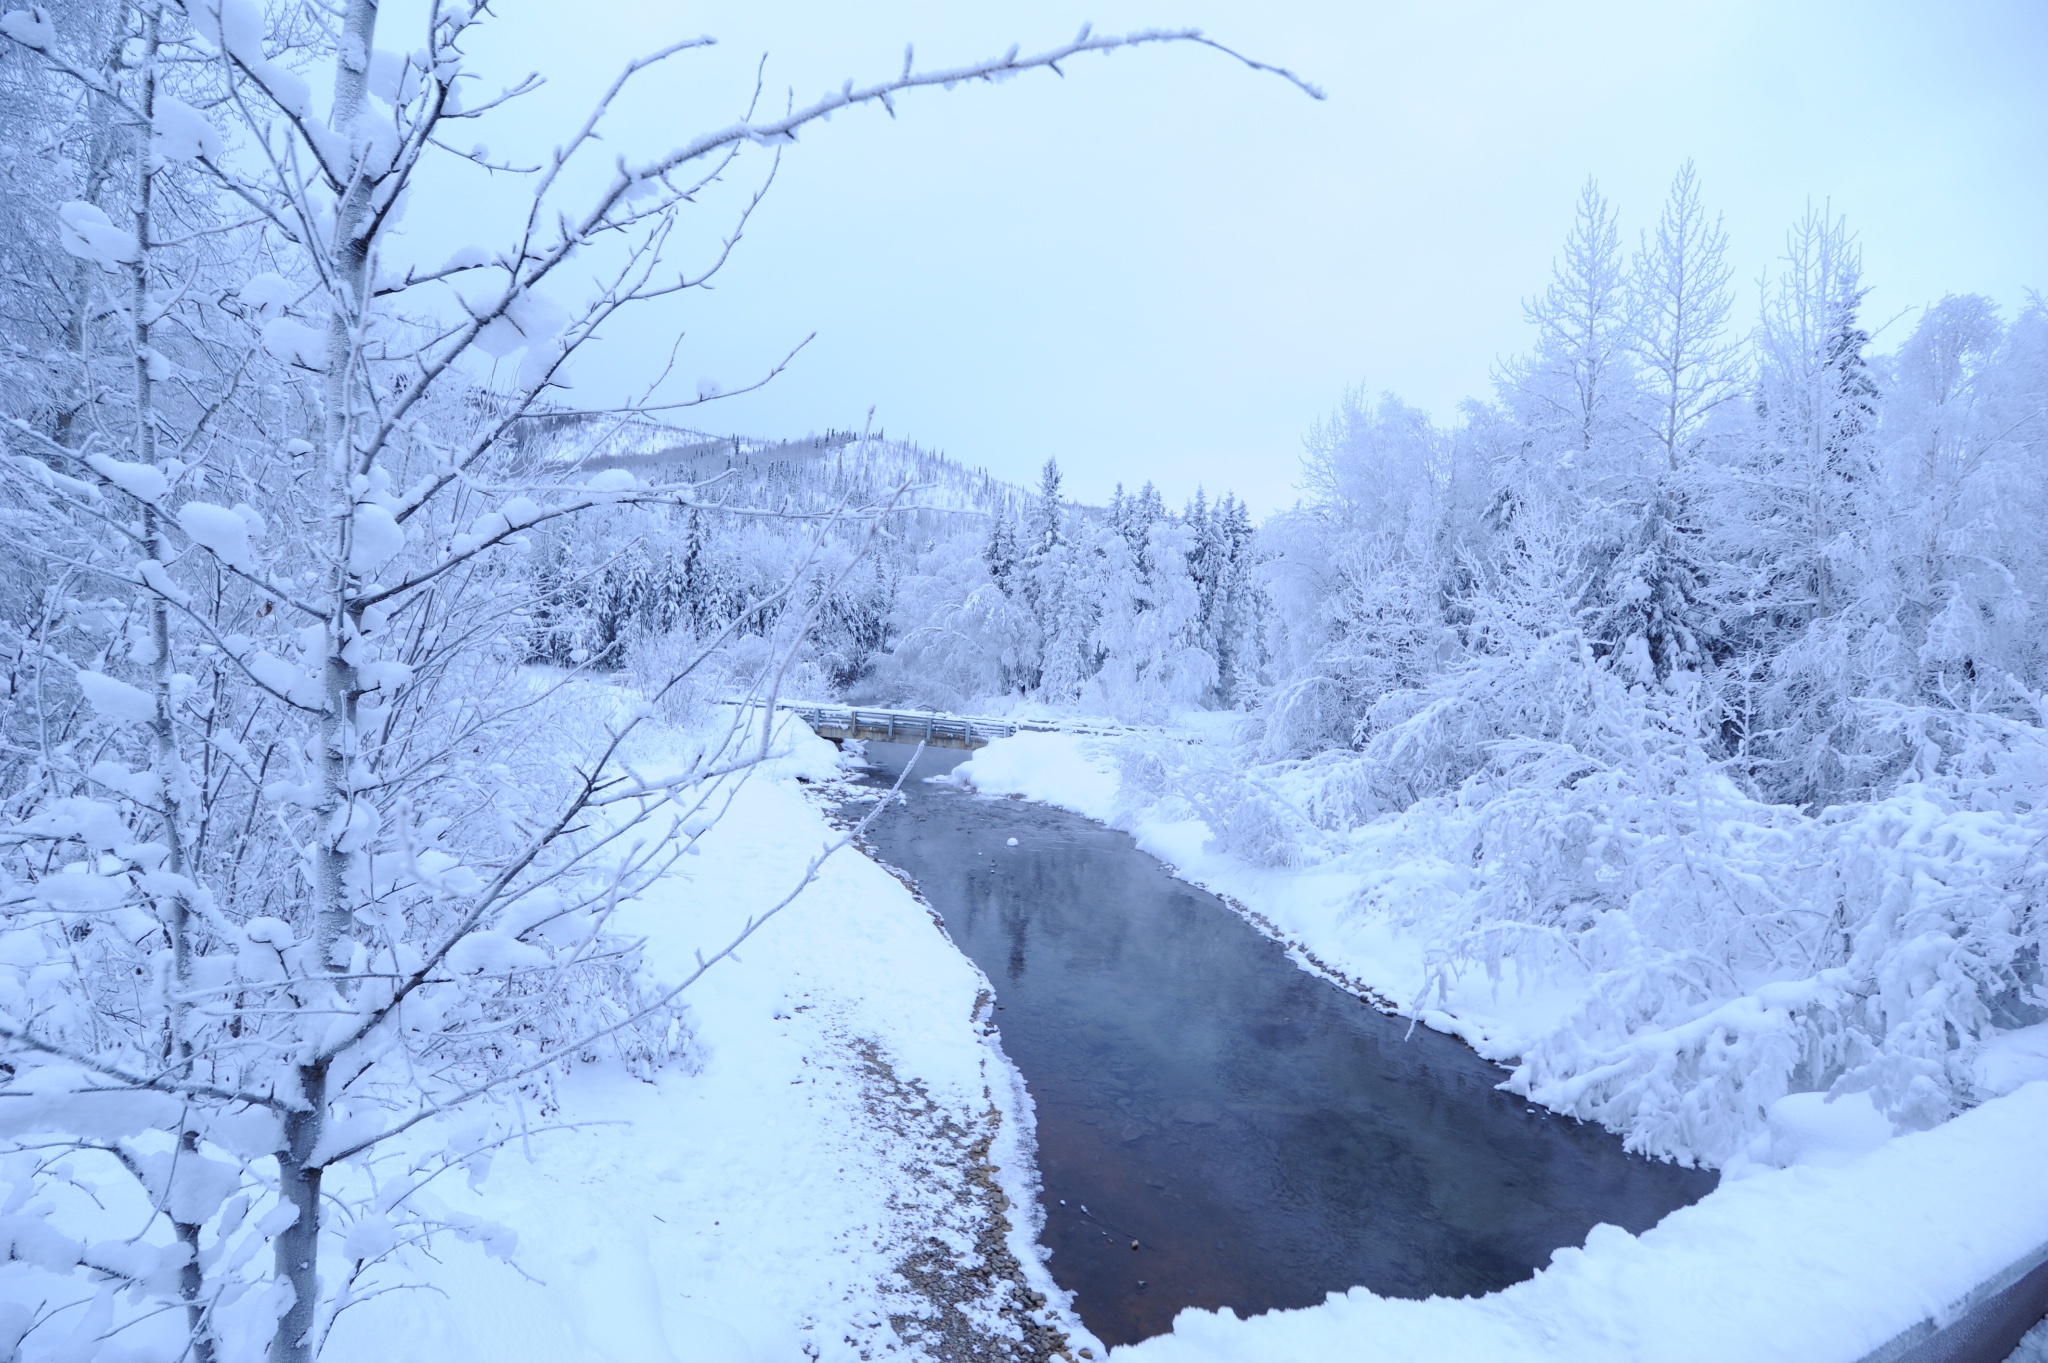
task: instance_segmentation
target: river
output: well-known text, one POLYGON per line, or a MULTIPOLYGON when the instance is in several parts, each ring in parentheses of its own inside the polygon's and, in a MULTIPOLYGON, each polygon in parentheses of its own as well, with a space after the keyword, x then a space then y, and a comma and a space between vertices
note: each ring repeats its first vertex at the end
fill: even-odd
MULTIPOLYGON (((1713 1188, 1715 1175, 1629 1155, 1612 1133, 1531 1107, 1497 1088, 1505 1073, 1453 1038, 1379 1012, 1345 990, 1305 971, 1223 901, 1176 879, 1120 832, 1055 808, 911 780, 904 805, 875 821, 869 838, 882 859, 913 877, 954 940, 994 983, 1000 1041, 1033 1095, 1050 1269, 1092 1331, 1112 1345, 1164 1332, 1184 1307, 1230 1307, 1242 1314, 1309 1305, 1356 1285, 1407 1298, 1485 1293, 1524 1279, 1600 1221, 1638 1232, 1713 1188)), ((928 753, 919 769, 951 767, 964 754, 928 753)), ((869 759, 899 768, 903 756, 875 744, 869 759)))

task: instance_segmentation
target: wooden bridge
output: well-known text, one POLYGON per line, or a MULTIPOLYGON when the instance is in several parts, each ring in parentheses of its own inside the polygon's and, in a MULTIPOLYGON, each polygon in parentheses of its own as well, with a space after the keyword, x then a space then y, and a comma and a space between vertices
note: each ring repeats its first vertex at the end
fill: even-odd
MULTIPOLYGON (((928 746, 975 749, 1022 731, 1071 732, 1109 736, 1132 731, 1118 726, 1065 721, 1013 720, 960 716, 936 712, 866 708, 798 701, 778 701, 775 710, 798 717, 821 737, 840 745, 848 741, 908 743, 924 743, 928 746)), ((759 706, 759 700, 740 703, 759 706)))

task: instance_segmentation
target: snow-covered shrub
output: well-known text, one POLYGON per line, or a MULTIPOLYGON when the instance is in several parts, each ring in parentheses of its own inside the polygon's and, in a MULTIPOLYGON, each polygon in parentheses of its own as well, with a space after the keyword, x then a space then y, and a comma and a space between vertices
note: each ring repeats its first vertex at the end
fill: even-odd
POLYGON ((631 691, 653 705, 665 724, 681 731, 702 725, 712 704, 733 694, 745 694, 750 688, 743 683, 736 692, 729 690, 725 655, 706 650, 702 641, 680 629, 643 630, 630 639, 624 651, 623 681, 631 691))
POLYGON ((1327 750, 1349 748, 1357 734, 1360 705, 1350 688, 1333 676, 1316 675, 1295 679, 1275 689, 1260 709, 1261 757, 1274 761, 1308 757, 1327 750))
POLYGON ((1791 1091, 1864 1091, 1901 1126, 1928 1126, 1975 1100, 1970 1077, 1976 1048, 1993 1033, 1999 1000, 2040 1004, 2036 965, 2048 916, 2047 817, 2037 802, 2048 737, 2040 727, 1999 723, 1997 742, 1979 742, 1943 774, 1883 800, 1810 813, 1749 798, 1694 749, 1648 747, 1621 761, 1555 743, 1510 744, 1504 777, 1491 791, 1474 782, 1457 808, 1455 854, 1475 867, 1476 887, 1456 920, 1437 924, 1436 971, 1471 965, 1496 971, 1508 958, 1584 982, 1580 1006, 1522 1055, 1513 1085, 1543 1103, 1614 1126, 1642 1150, 1722 1163, 1760 1130, 1767 1104, 1791 1091))
POLYGON ((1237 775, 1212 771, 1189 785, 1184 796, 1214 833, 1211 845, 1261 867, 1299 867, 1316 864, 1325 853, 1326 836, 1297 807, 1257 774, 1237 775))

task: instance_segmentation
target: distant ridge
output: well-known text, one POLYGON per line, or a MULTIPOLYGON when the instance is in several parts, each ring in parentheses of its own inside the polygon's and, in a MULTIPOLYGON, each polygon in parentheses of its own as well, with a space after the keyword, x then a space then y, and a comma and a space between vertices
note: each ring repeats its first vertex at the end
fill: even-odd
POLYGON ((835 430, 792 438, 720 435, 640 418, 562 410, 537 415, 521 425, 520 451, 531 467, 592 472, 626 470, 650 484, 697 482, 718 478, 735 500, 753 504, 822 506, 848 499, 857 505, 886 498, 906 481, 912 489, 906 503, 931 511, 1015 515, 1029 498, 1024 489, 911 442, 874 435, 863 445, 859 433, 835 430))

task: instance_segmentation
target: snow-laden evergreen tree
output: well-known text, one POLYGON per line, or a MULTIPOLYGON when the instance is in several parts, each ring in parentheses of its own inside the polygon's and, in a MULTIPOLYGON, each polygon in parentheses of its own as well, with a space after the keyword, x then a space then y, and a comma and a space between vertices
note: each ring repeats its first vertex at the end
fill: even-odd
POLYGON ((1265 604, 1256 579, 1256 533, 1247 510, 1232 494, 1205 508, 1199 491, 1184 520, 1196 535, 1196 545, 1190 556, 1190 570, 1198 591, 1201 646, 1215 661, 1217 678, 1209 703, 1218 708, 1238 708, 1253 696, 1258 685, 1262 658, 1261 633, 1265 604))
POLYGON ((1869 338, 1856 319, 1864 295, 1859 254, 1843 220, 1810 208, 1788 235, 1783 271, 1769 295, 1757 341, 1756 429, 1726 493, 1732 537, 1722 551, 1758 581, 1744 641, 1760 684, 1754 727, 1765 739, 1750 746, 1751 759, 1767 764, 1767 787, 1802 801, 1825 801, 1862 794, 1879 776, 1888 743, 1873 750, 1858 711, 1863 698, 1896 699, 1902 663, 1892 622, 1899 604, 1876 461, 1877 391, 1863 353, 1869 338))
POLYGON ((1061 543, 1065 535, 1065 501, 1062 491, 1062 481, 1056 460, 1049 458, 1041 470, 1040 482, 1026 514, 1025 553, 1027 560, 1042 556, 1061 543))
POLYGON ((1071 510, 1063 494, 1057 462, 1049 458, 1042 470, 1040 485, 1028 508, 1026 547, 1023 563, 1024 596, 1035 620, 1037 637, 1042 641, 1035 691, 1040 698, 1058 704, 1072 704, 1100 663, 1095 640, 1101 600, 1094 584, 1100 580, 1099 545, 1078 543, 1070 530, 1071 510))
POLYGON ((999 513, 991 517, 989 536, 982 549, 982 559, 991 580, 1005 596, 1013 596, 1020 590, 1019 573, 1021 563, 1017 528, 1008 515, 999 513))
POLYGON ((1244 699, 1257 678, 1259 602, 1251 572, 1254 534, 1247 512, 1230 494, 1211 505, 1200 488, 1181 518, 1194 540, 1187 559, 1198 599, 1198 643, 1215 663, 1217 678, 1204 702, 1213 707, 1234 708, 1244 699))
POLYGON ((1644 684, 1667 684, 1676 673, 1696 673, 1707 663, 1719 639, 1719 626, 1701 528, 1688 494, 1689 479, 1654 473, 1624 507, 1617 540, 1594 545, 1584 610, 1585 628, 1601 657, 1612 657, 1624 675, 1644 684))

